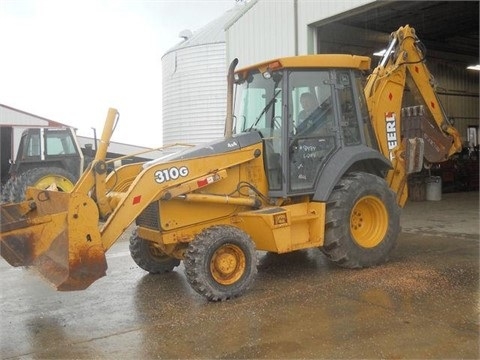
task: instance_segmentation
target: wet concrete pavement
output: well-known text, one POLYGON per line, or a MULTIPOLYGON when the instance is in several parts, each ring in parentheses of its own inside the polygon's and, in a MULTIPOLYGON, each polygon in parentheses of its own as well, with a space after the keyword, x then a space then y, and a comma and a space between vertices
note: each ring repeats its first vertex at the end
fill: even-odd
POLYGON ((4 260, 0 262, 1 315, 0 358, 5 359, 74 358, 79 359, 216 358, 235 359, 258 358, 387 358, 426 358, 435 359, 458 358, 479 358, 479 229, 478 192, 469 193, 444 194, 441 201, 409 202, 403 212, 402 224, 403 230, 390 262, 384 266, 361 270, 345 270, 330 264, 318 251, 310 250, 280 256, 268 254, 260 257, 258 277, 250 291, 240 298, 221 303, 209 303, 187 286, 182 265, 170 274, 158 276, 149 275, 137 267, 128 254, 127 234, 108 252, 109 274, 84 291, 63 293, 54 291, 30 272, 9 267, 4 260))

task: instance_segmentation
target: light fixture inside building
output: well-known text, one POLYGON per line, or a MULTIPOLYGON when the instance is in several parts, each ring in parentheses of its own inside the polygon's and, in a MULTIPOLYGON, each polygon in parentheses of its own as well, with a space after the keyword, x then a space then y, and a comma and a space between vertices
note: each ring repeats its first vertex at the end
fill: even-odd
MULTIPOLYGON (((388 49, 383 49, 379 51, 373 53, 374 56, 383 57, 385 54, 387 50, 388 49)), ((393 53, 394 52, 393 50, 389 53, 393 53)))
POLYGON ((472 65, 467 67, 467 69, 471 70, 480 71, 480 64, 476 64, 478 65, 472 65))
POLYGON ((382 49, 382 50, 372 53, 374 54, 372 55, 380 57, 384 56, 384 55, 386 51, 386 49, 382 49))

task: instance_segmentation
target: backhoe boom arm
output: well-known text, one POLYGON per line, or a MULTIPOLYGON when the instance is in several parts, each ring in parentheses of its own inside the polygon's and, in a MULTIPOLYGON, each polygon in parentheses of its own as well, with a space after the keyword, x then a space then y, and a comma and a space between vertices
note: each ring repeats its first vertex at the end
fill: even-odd
POLYGON ((397 201, 402 207, 405 203, 407 198, 407 173, 421 171, 424 157, 427 162, 437 162, 446 160, 455 153, 461 151, 461 138, 457 131, 450 123, 442 107, 435 90, 434 80, 426 65, 425 58, 425 48, 416 35, 414 29, 407 25, 391 33, 391 41, 381 61, 369 77, 364 90, 372 123, 381 152, 392 161, 393 168, 386 177, 390 186, 397 194, 397 201), (406 88, 412 93, 416 104, 420 104, 419 108, 414 110, 421 119, 420 128, 414 129, 408 123, 410 110, 404 110, 402 115, 402 107, 404 92, 406 88))

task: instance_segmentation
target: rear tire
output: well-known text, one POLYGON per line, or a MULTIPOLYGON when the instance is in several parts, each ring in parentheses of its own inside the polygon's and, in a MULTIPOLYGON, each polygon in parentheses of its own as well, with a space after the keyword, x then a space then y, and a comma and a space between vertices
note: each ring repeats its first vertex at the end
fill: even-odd
POLYGON ((45 190, 54 184, 58 191, 69 192, 74 188, 76 181, 75 177, 70 173, 64 169, 56 167, 46 167, 42 168, 33 168, 25 171, 14 178, 10 178, 5 185, 2 194, 2 202, 20 202, 25 200, 25 194, 27 187, 33 187, 45 190))
POLYGON ((190 243, 186 251, 184 263, 187 280, 195 291, 211 301, 222 301, 242 295, 253 283, 257 273, 257 256, 253 241, 246 233, 237 228, 230 226, 215 226, 205 230, 196 236, 195 240, 190 243))
POLYGON ((180 260, 171 257, 165 254, 152 243, 142 238, 138 237, 136 229, 130 238, 130 243, 129 247, 131 256, 137 265, 144 270, 152 274, 158 274, 172 271, 174 268, 180 264, 180 260))
POLYGON ((388 260, 389 255, 396 245, 397 237, 400 231, 400 209, 396 202, 395 195, 383 178, 367 173, 351 173, 342 178, 334 189, 327 203, 326 228, 324 245, 321 249, 328 258, 339 265, 346 268, 360 268, 378 265, 388 260))

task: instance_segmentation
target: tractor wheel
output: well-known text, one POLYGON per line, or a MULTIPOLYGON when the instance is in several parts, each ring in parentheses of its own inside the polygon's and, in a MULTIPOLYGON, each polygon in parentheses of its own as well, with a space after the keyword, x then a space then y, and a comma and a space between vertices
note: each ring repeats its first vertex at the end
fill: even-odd
POLYGON ((56 167, 47 167, 43 168, 34 168, 27 170, 16 177, 9 179, 4 188, 2 195, 2 201, 7 202, 19 202, 24 200, 27 187, 34 187, 40 189, 47 189, 51 187, 63 192, 70 192, 73 188, 75 186, 76 180, 74 176, 64 169, 56 167))
POLYGON ((16 181, 16 178, 9 178, 8 180, 2 188, 1 193, 1 203, 7 203, 13 201, 10 199, 13 199, 12 192, 15 185, 14 185, 16 181))
POLYGON ((342 178, 332 192, 327 204, 325 241, 321 249, 332 261, 345 268, 359 268, 377 265, 388 260, 389 255, 396 245, 397 237, 400 231, 400 209, 396 202, 394 193, 382 178, 368 173, 351 173, 342 178))
POLYGON ((232 226, 215 226, 202 231, 189 245, 186 252, 184 261, 186 277, 193 289, 211 301, 221 301, 242 295, 252 284, 257 274, 257 256, 253 241, 246 233, 232 226))
POLYGON ((136 229, 130 238, 130 243, 129 247, 131 256, 137 265, 144 270, 152 274, 166 273, 171 271, 180 264, 180 260, 171 257, 162 252, 159 248, 154 246, 151 242, 138 237, 136 229))

